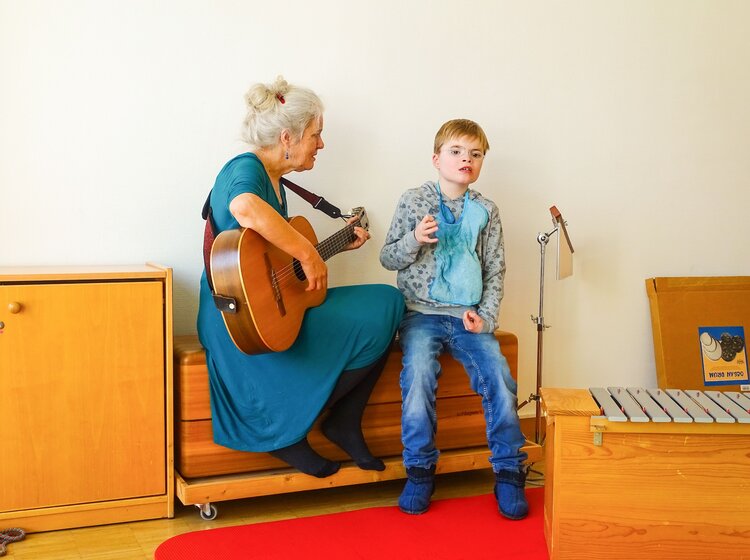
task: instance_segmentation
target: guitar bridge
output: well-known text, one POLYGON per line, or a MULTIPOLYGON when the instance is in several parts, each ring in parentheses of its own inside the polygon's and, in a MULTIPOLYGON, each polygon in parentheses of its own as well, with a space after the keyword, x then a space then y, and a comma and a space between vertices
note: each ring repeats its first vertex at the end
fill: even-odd
POLYGON ((281 316, 285 316, 286 312, 276 273, 272 266, 267 253, 264 253, 264 258, 269 276, 270 281, 274 294, 274 299, 281 316))

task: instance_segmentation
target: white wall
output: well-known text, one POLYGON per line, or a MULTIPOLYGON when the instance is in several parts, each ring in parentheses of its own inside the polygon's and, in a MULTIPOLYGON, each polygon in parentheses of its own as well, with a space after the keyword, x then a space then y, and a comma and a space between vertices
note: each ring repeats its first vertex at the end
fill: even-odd
MULTIPOLYGON (((355 2, 286 0, 281 2, 213 1, 0 0, 0 265, 89 264, 158 262, 175 268, 175 331, 194 333, 203 223, 198 212, 219 168, 243 147, 238 141, 244 92, 253 81, 272 81, 277 74, 318 91, 327 106, 324 149, 314 170, 295 178, 342 207, 365 205, 371 218, 373 239, 361 252, 336 256, 331 262, 333 284, 395 281, 393 274, 380 268, 377 256, 400 192, 436 176, 430 162, 433 134, 443 121, 460 116, 475 119, 486 129, 492 146, 477 188, 500 205, 505 229, 508 269, 500 326, 520 336, 521 399, 533 390, 536 367, 536 329, 529 316, 538 312, 540 258, 536 234, 553 228, 548 208, 556 204, 566 218, 575 250, 574 277, 554 281, 554 241, 548 246, 544 346, 544 385, 579 387, 608 384, 656 385, 645 277, 750 274, 746 219, 750 198, 750 45, 745 37, 750 4, 741 0, 502 1, 448 2, 441 0, 355 2)), ((306 213, 323 237, 341 226, 293 199, 293 213, 306 213)))

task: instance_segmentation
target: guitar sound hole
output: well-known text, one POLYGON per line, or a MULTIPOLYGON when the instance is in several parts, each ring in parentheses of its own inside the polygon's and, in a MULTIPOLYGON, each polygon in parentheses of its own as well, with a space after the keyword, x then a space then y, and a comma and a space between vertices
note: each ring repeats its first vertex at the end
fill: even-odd
POLYGON ((293 266, 294 272, 298 280, 302 281, 306 280, 306 277, 302 268, 301 264, 298 260, 294 259, 293 262, 293 266))

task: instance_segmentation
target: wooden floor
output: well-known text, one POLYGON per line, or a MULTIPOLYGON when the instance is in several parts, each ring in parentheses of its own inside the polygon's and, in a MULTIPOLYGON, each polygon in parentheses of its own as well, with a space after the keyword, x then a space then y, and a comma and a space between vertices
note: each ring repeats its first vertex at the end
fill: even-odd
MULTIPOLYGON (((28 534, 23 541, 9 544, 4 560, 66 560, 70 559, 125 560, 153 559, 155 549, 164 541, 173 536, 187 532, 211 528, 301 517, 379 506, 395 506, 404 483, 402 480, 223 502, 217 502, 218 516, 214 521, 202 521, 195 506, 182 506, 177 500, 174 518, 41 533, 28 534)), ((437 479, 435 499, 491 493, 495 479, 490 469, 441 475, 437 479)), ((536 463, 529 474, 527 486, 543 486, 542 464, 536 463)))

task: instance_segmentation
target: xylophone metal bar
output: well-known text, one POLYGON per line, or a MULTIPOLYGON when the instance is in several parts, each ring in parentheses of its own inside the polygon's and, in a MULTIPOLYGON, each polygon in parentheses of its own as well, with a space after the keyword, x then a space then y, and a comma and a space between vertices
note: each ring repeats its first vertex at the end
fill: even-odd
POLYGON ((666 391, 686 412, 691 415, 696 423, 713 423, 714 419, 689 396, 686 391, 675 389, 666 389, 666 391))
POLYGON ((616 422, 626 422, 628 419, 606 389, 602 388, 590 388, 589 390, 599 406, 602 410, 603 414, 609 421, 616 422))
POLYGON ((718 406, 715 402, 702 392, 697 390, 686 390, 685 392, 700 406, 718 423, 733 423, 737 420, 725 410, 718 406))
POLYGON ((653 422, 671 422, 672 418, 659 403, 655 401, 646 389, 635 387, 629 387, 627 390, 630 394, 638 403, 651 420, 653 422))
POLYGON ((693 418, 680 406, 662 389, 654 389, 650 388, 646 391, 676 423, 693 423, 693 418))
POLYGON ((732 400, 745 411, 750 414, 750 399, 746 394, 735 392, 728 391, 724 393, 726 396, 732 400))
POLYGON ((747 409, 741 406, 727 394, 717 391, 705 391, 705 395, 718 405, 723 410, 730 415, 739 423, 750 423, 750 414, 747 409))
POLYGON ((607 389, 615 400, 619 403, 623 411, 628 417, 631 422, 649 422, 649 417, 644 412, 640 405, 636 402, 628 391, 628 390, 622 387, 608 387, 607 389))

